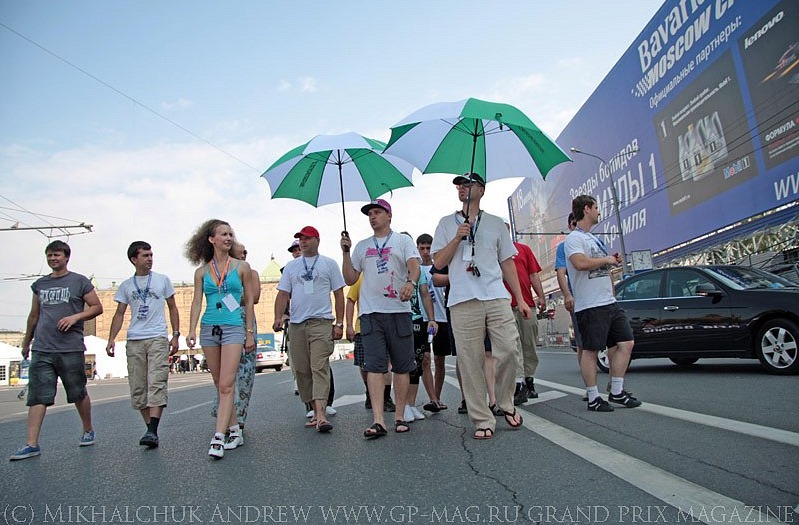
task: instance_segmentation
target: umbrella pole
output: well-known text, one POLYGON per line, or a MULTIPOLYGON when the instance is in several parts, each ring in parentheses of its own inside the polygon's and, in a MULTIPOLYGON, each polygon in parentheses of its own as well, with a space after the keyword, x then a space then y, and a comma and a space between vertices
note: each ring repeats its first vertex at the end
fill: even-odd
MULTIPOLYGON (((473 149, 471 158, 470 171, 470 180, 472 180, 471 175, 473 173, 475 160, 477 140, 477 120, 475 120, 475 130, 473 134, 473 149)), ((469 218, 471 195, 471 183, 469 189, 467 193, 467 205, 466 222, 469 223, 469 218)), ((485 177, 485 174, 482 175, 485 177)))
POLYGON ((348 236, 347 228, 346 223, 346 216, 344 200, 343 183, 342 168, 342 164, 339 158, 338 167, 339 171, 340 191, 342 210, 344 229, 341 234, 348 236))

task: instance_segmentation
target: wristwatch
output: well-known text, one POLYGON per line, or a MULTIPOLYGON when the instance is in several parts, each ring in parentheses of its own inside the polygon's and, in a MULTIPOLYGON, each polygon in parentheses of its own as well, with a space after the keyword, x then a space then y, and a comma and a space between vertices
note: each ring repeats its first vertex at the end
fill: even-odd
POLYGON ((175 337, 176 337, 180 336, 180 332, 178 331, 173 331, 172 335, 175 337))
POLYGON ((339 328, 343 328, 344 326, 344 324, 342 323, 335 323, 334 326, 339 328))

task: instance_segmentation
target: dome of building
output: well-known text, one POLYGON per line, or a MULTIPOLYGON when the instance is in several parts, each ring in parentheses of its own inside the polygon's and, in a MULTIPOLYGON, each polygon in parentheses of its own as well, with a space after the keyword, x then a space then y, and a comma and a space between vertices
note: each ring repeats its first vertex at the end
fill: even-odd
POLYGON ((272 254, 270 261, 262 271, 260 274, 260 280, 268 282, 279 281, 281 276, 281 265, 277 263, 277 262, 272 254))

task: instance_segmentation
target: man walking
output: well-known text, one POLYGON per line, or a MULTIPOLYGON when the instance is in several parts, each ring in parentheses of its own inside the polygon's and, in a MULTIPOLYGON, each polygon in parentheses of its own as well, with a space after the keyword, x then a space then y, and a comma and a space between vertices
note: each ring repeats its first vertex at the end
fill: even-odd
MULTIPOLYGON (((352 243, 346 232, 342 234, 341 243, 343 254, 342 270, 347 284, 354 285, 360 274, 364 275, 360 290, 359 305, 361 329, 369 394, 372 403, 373 423, 363 434, 368 440, 386 435, 383 396, 384 387, 383 374, 388 371, 388 363, 390 358, 393 373, 397 417, 403 418, 409 385, 409 373, 416 368, 414 356, 413 331, 409 301, 414 292, 414 283, 418 282, 420 274, 417 249, 408 235, 394 234, 391 228, 392 212, 390 203, 378 198, 360 209, 367 216, 374 235, 359 242, 350 254, 352 243)), ((396 419, 394 429, 398 434, 410 431, 410 425, 402 419, 396 419)))
POLYGON ((620 264, 621 258, 619 254, 608 255, 606 247, 598 238, 589 232, 599 221, 600 214, 595 197, 581 194, 573 199, 571 208, 577 227, 567 237, 564 245, 569 278, 574 292, 574 309, 582 341, 582 352, 580 358, 580 368, 586 387, 587 407, 589 411, 611 412, 614 408, 598 394, 596 363, 598 352, 609 347, 611 382, 611 391, 608 397, 610 402, 629 408, 640 406, 640 402, 623 389, 624 379, 634 343, 632 330, 623 310, 616 302, 613 292, 612 283, 609 277, 612 266, 620 264))
POLYGON ((325 409, 330 388, 329 356, 334 352, 334 341, 343 338, 344 297, 343 292, 344 280, 336 262, 318 252, 320 237, 318 230, 311 226, 306 226, 294 235, 299 241, 302 256, 292 260, 285 267, 278 286, 278 294, 275 301, 273 329, 277 331, 283 327, 283 314, 290 299, 290 323, 291 343, 289 348, 291 365, 294 370, 298 388, 302 401, 306 403, 313 402, 314 416, 305 426, 327 434, 334 428, 327 419, 325 409), (331 329, 333 318, 330 296, 333 292, 335 304, 335 321, 331 329))
POLYGON ((93 319, 102 313, 103 309, 93 285, 85 276, 69 271, 67 267, 71 254, 71 249, 67 243, 57 240, 47 245, 45 252, 48 265, 52 271, 49 275, 40 278, 32 284, 33 298, 22 344, 22 356, 24 360, 32 353, 29 375, 28 394, 27 443, 10 457, 11 462, 40 455, 39 436, 47 407, 54 404, 58 377, 66 390, 67 402, 75 404, 82 423, 83 433, 79 442, 80 447, 94 445, 95 435, 91 418, 91 402, 86 388, 85 349, 83 334, 84 322, 93 319))
MULTIPOLYGON (((516 375, 516 385, 514 395, 514 405, 518 406, 530 399, 538 398, 534 385, 534 376, 539 362, 536 350, 538 335, 538 316, 532 316, 528 319, 524 317, 518 307, 516 299, 512 297, 511 304, 519 334, 518 356, 519 360, 516 375)), ((539 312, 543 312, 547 309, 541 281, 539 275, 541 268, 529 245, 513 241, 514 246, 518 252, 513 257, 522 294, 526 304, 531 305, 536 304, 539 312), (531 289, 535 292, 536 296, 534 300, 531 289)), ((510 286, 505 282, 506 288, 511 292, 510 286)), ((510 225, 506 222, 506 226, 510 232, 510 225)))
POLYGON ((158 428, 164 408, 167 404, 167 383, 169 372, 169 357, 178 352, 179 330, 179 312, 174 298, 175 292, 169 277, 152 271, 153 255, 151 245, 144 241, 136 241, 130 244, 127 252, 128 258, 135 268, 135 274, 119 286, 114 298, 118 305, 112 320, 106 352, 111 357, 115 357, 115 340, 122 326, 127 306, 131 306, 131 319, 127 334, 126 352, 127 356, 128 376, 132 406, 142 414, 147 430, 138 443, 151 449, 159 446, 158 428), (167 327, 165 317, 165 304, 169 309, 170 324, 173 330, 171 340, 167 338, 167 327))
MULTIPOLYGON (((425 233, 416 238, 417 248, 421 258, 421 270, 425 275, 433 306, 434 316, 431 320, 425 316, 425 321, 436 321, 438 328, 433 337, 433 350, 435 370, 432 379, 432 394, 430 394, 430 402, 424 405, 423 409, 434 413, 447 409, 447 405, 440 401, 445 375, 445 357, 453 354, 450 343, 450 332, 445 303, 445 287, 435 287, 432 282, 432 273, 433 263, 431 254, 432 236, 425 233)), ((425 354, 425 359, 423 363, 423 379, 426 389, 429 380, 426 376, 430 376, 430 354, 429 350, 425 354)))
POLYGON ((435 231, 432 247, 434 265, 439 269, 449 265, 450 292, 448 300, 466 404, 470 418, 476 427, 473 437, 477 439, 491 439, 494 435, 496 420, 486 401, 487 389, 483 368, 486 357, 484 341, 487 332, 491 340, 493 356, 496 360, 496 402, 506 421, 513 428, 521 427, 522 418, 513 405, 514 374, 517 366, 517 346, 518 334, 510 304, 508 291, 503 284, 503 280, 507 282, 523 317, 529 319, 533 314, 523 298, 512 257, 516 252, 502 218, 480 211, 480 202, 485 192, 485 181, 478 173, 468 173, 453 179, 463 209, 441 219, 435 231))

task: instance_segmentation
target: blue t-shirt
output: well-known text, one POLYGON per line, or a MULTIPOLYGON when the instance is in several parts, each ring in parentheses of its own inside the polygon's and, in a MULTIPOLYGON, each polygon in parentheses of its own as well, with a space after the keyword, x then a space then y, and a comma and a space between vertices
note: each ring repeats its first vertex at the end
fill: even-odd
POLYGON ((210 271, 206 271, 203 278, 203 289, 206 299, 206 310, 201 320, 202 325, 222 325, 243 326, 244 322, 241 312, 241 302, 244 290, 238 271, 239 263, 232 267, 219 287, 211 277, 210 271), (234 301, 227 303, 236 305, 236 309, 230 310, 223 300, 228 294, 232 295, 234 301))
MULTIPOLYGON (((565 241, 561 241, 556 248, 556 252, 555 267, 556 270, 561 268, 567 270, 566 258, 565 253, 565 241)), ((573 291, 570 279, 567 272, 567 283, 570 291, 573 295, 573 291)))

